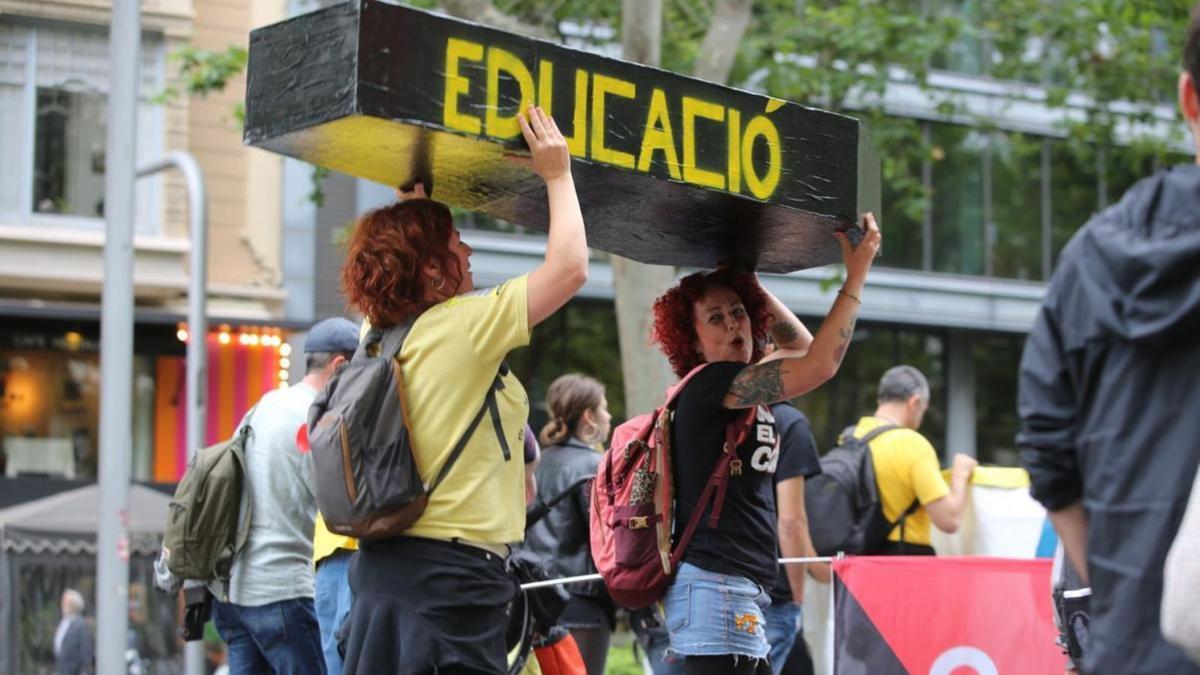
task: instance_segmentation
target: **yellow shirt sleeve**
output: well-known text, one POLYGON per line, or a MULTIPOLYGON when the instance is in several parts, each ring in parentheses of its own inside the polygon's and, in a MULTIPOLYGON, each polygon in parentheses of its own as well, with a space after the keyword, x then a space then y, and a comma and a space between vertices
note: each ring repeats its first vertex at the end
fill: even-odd
POLYGON ((528 318, 528 276, 524 275, 507 281, 496 287, 450 300, 461 317, 462 324, 481 361, 485 363, 500 363, 512 349, 530 344, 530 332, 528 318))
POLYGON ((931 444, 918 434, 914 434, 914 456, 909 469, 911 481, 916 497, 922 505, 935 501, 949 494, 949 488, 942 476, 937 454, 931 444))

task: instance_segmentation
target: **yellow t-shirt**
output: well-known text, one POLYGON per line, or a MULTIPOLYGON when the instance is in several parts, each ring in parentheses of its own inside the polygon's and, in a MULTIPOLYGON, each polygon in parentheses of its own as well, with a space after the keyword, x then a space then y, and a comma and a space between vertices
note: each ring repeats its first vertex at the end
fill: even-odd
MULTIPOLYGON (((527 276, 521 276, 496 287, 454 297, 426 310, 415 323, 399 355, 407 423, 420 475, 427 482, 434 481, 454 446, 480 408, 504 358, 512 349, 527 345, 530 339, 527 302, 527 276)), ((528 396, 518 379, 510 372, 502 378, 503 387, 495 396, 510 456, 504 457, 490 414, 486 413, 444 481, 433 492, 424 512, 407 534, 444 539, 459 538, 486 544, 502 544, 523 541, 525 513, 523 437, 529 410, 528 396)))
MULTIPOLYGON (((923 505, 907 518, 904 529, 904 542, 927 546, 931 544, 931 520, 923 506, 949 494, 949 488, 942 476, 936 451, 924 436, 914 430, 902 428, 884 433, 870 442, 870 447, 884 514, 889 521, 897 521, 916 499, 923 505)), ((865 415, 858 423, 854 432, 856 437, 861 437, 877 427, 885 425, 888 421, 865 415)), ((896 527, 889 535, 889 541, 900 541, 900 528, 896 527)))
POLYGON ((318 512, 314 528, 313 559, 314 564, 331 555, 338 549, 356 550, 358 546, 357 538, 332 533, 328 530, 320 513, 318 512))

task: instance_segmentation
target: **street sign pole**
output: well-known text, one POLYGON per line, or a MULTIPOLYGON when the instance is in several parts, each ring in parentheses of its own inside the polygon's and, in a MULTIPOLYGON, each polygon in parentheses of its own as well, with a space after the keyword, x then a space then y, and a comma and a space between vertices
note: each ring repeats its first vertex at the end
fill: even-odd
POLYGON ((106 220, 101 322, 101 377, 99 467, 99 523, 97 556, 96 606, 97 632, 96 664, 99 675, 115 675, 126 672, 125 655, 128 624, 129 550, 127 510, 131 466, 133 317, 133 229, 135 174, 135 138, 138 98, 138 58, 140 50, 140 8, 138 0, 113 0, 109 41, 111 74, 108 102, 104 213, 106 220))

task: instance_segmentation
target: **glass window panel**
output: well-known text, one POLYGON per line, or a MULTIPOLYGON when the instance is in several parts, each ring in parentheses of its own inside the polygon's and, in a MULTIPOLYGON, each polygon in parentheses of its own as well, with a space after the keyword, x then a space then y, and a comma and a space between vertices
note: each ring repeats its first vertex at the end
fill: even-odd
POLYGON ((1085 146, 1069 145, 1064 141, 1052 141, 1051 147, 1050 185, 1051 189, 1051 236, 1053 255, 1056 262, 1061 250, 1082 224, 1088 220, 1097 208, 1099 180, 1094 150, 1085 146))
MULTIPOLYGON (((0 348, 0 475, 40 475, 94 480, 98 468, 100 371, 97 339, 74 332, 56 334, 15 332, 5 341, 12 345, 29 344, 40 348, 0 348)), ((144 481, 150 478, 148 467, 153 445, 153 415, 154 383, 150 358, 138 355, 134 357, 135 388, 132 403, 135 409, 131 447, 135 469, 131 478, 144 481)))
POLYGON ((993 137, 991 156, 992 160, 992 242, 993 272, 994 276, 1030 280, 1042 280, 1042 138, 1034 136, 995 133, 993 137))
POLYGON ((103 216, 105 146, 105 98, 99 94, 38 87, 35 138, 34 184, 32 210, 37 213, 66 214, 98 218, 103 216))
POLYGON ((947 13, 955 15, 963 22, 958 35, 946 50, 934 55, 930 63, 933 68, 967 74, 978 75, 985 73, 985 65, 983 56, 984 46, 982 19, 980 13, 979 0, 933 0, 928 3, 930 12, 943 15, 947 13))
POLYGON ((8 85, 0 82, 0 148, 4 149, 0 154, 0 212, 16 212, 25 210, 21 197, 23 185, 22 175, 24 150, 26 141, 23 123, 23 112, 24 90, 21 86, 8 85))
POLYGON ((1019 466, 1015 438, 1019 424, 1016 410, 1018 369, 1025 338, 1011 335, 979 335, 972 340, 972 353, 975 375, 976 431, 977 457, 981 463, 1005 466, 1019 466))
POLYGON ((882 201, 881 228, 885 235, 886 245, 883 249, 878 264, 906 269, 921 269, 923 265, 923 232, 924 212, 927 206, 927 198, 922 182, 922 162, 925 152, 921 121, 909 118, 879 117, 869 121, 871 139, 881 158, 882 201))
POLYGON ((20 83, 24 80, 27 49, 26 45, 29 38, 29 29, 24 26, 7 21, 0 17, 0 82, 13 84, 20 83))
MULTIPOLYGON (((885 371, 894 365, 909 364, 921 370, 929 380, 931 391, 931 405, 920 430, 942 454, 945 443, 946 389, 943 333, 939 332, 903 329, 877 325, 864 325, 860 323, 837 375, 820 388, 794 401, 797 406, 810 419, 819 450, 824 453, 833 447, 837 437, 846 427, 856 423, 860 417, 873 413, 877 404, 878 382, 885 371)), ((807 325, 819 325, 819 320, 806 320, 807 325)))
POLYGON ((933 161, 932 193, 933 243, 933 266, 935 271, 972 275, 983 275, 983 153, 989 142, 988 134, 968 127, 956 125, 934 124, 932 128, 932 142, 931 157, 933 161))
POLYGON ((508 359, 513 370, 525 387, 529 396, 531 409, 531 424, 537 432, 546 421, 545 394, 551 382, 562 374, 576 372, 596 378, 605 385, 609 409, 614 419, 614 426, 625 419, 624 386, 614 305, 612 303, 574 300, 534 330, 530 348, 512 351, 508 359))

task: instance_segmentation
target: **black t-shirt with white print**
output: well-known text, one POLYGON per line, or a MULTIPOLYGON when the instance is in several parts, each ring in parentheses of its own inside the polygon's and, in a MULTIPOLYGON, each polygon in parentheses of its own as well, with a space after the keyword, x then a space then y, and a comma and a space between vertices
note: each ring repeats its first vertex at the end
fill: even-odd
MULTIPOLYGON (((774 419, 768 407, 759 406, 747 439, 736 451, 742 468, 740 475, 731 475, 717 528, 707 526, 711 503, 705 507, 704 514, 682 559, 710 572, 746 577, 768 590, 776 577, 776 519, 773 476, 778 458, 778 445, 774 419)), ((672 455, 677 505, 674 531, 677 538, 686 527, 723 448, 727 426, 749 411, 724 409, 723 402, 733 380, 748 364, 733 362, 721 362, 708 365, 691 379, 676 400, 672 431, 672 455)))

